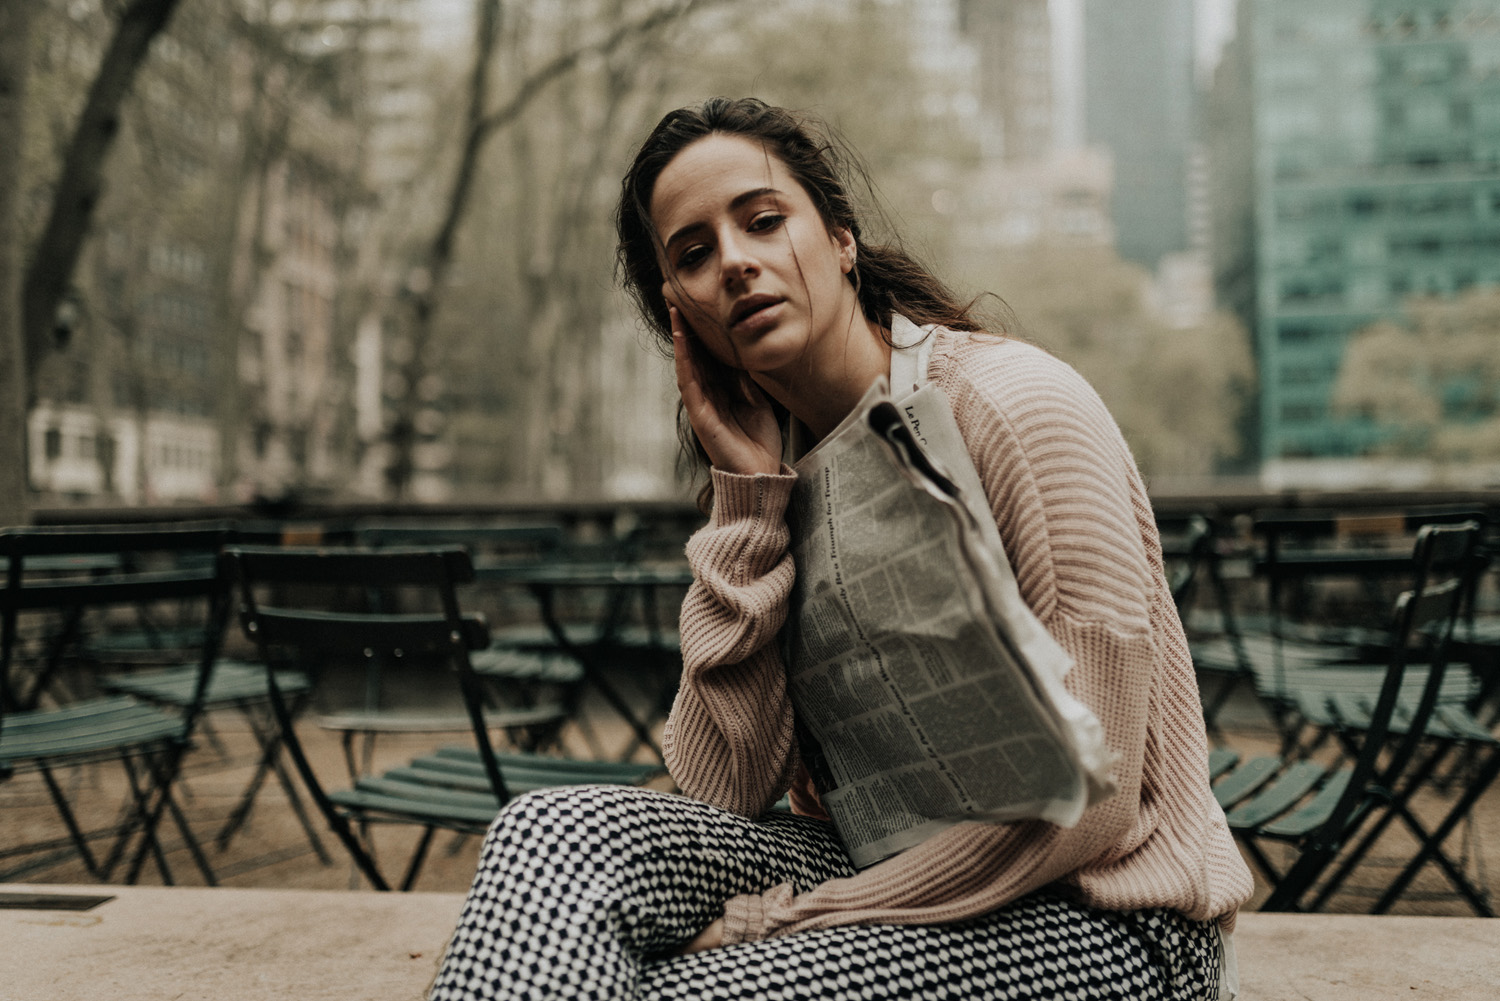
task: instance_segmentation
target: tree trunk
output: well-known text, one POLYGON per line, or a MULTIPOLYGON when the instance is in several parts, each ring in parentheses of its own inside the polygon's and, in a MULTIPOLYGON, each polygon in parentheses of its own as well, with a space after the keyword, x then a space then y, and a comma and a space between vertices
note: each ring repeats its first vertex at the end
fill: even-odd
POLYGON ((17 197, 21 164, 26 81, 30 58, 30 39, 34 5, 32 0, 0 0, 0 136, 7 137, 0 145, 0 409, 0 520, 0 526, 24 524, 28 519, 28 478, 26 440, 27 397, 24 376, 24 341, 20 304, 20 240, 17 197))
MULTIPOLYGON (((93 81, 64 157, 49 216, 26 270, 22 292, 26 392, 24 398, 29 403, 34 399, 36 374, 49 347, 57 307, 71 283, 81 249, 102 190, 104 165, 120 126, 119 111, 153 39, 163 30, 180 0, 132 0, 120 14, 116 30, 93 81)), ((5 7, 20 6, 13 0, 7 0, 5 7)))
POLYGON ((395 402, 393 422, 387 436, 392 456, 386 471, 387 486, 395 499, 404 496, 415 470, 413 456, 417 438, 415 427, 419 384, 428 371, 427 360, 435 320, 452 263, 455 240, 466 215, 484 149, 493 136, 516 122, 549 86, 573 73, 589 57, 607 58, 630 41, 649 36, 698 9, 724 0, 673 0, 630 22, 618 25, 604 38, 572 47, 525 75, 509 98, 496 109, 488 111, 494 58, 502 12, 500 0, 476 0, 476 45, 468 90, 468 105, 462 149, 445 204, 444 218, 405 288, 408 306, 407 329, 410 340, 409 361, 401 368, 403 391, 395 402))

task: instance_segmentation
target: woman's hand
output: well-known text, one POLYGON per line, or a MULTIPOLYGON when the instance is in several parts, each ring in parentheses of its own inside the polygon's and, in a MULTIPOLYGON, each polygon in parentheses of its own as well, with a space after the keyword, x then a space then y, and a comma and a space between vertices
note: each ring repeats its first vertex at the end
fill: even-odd
POLYGON ((676 306, 669 306, 676 381, 689 422, 714 467, 724 472, 748 475, 758 473, 774 474, 780 471, 782 444, 780 430, 768 399, 745 373, 737 372, 737 384, 720 387, 707 385, 694 352, 700 350, 690 338, 685 321, 676 306))
POLYGON ((678 955, 686 955, 692 953, 720 947, 723 945, 724 918, 718 918, 711 923, 693 939, 678 950, 678 955))

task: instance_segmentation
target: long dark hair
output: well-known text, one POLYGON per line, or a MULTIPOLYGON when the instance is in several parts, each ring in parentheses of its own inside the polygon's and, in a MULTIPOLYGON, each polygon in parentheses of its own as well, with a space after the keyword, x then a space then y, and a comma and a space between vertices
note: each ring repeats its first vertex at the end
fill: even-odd
MULTIPOLYGON (((678 153, 696 141, 712 134, 739 135, 755 141, 786 166, 810 197, 830 232, 846 228, 855 239, 855 266, 849 274, 865 319, 887 330, 896 312, 918 325, 937 324, 968 332, 982 329, 973 301, 962 303, 950 289, 897 244, 866 244, 850 189, 856 185, 873 193, 869 178, 850 149, 821 120, 769 105, 756 98, 715 98, 667 113, 647 137, 624 177, 617 213, 617 276, 667 353, 672 348, 668 307, 661 290, 664 280, 658 254, 662 241, 651 222, 649 208, 657 178, 678 153)), ((707 458, 679 410, 679 432, 686 450, 706 464, 707 458)), ((701 357, 710 378, 722 386, 732 385, 728 371, 716 372, 717 364, 701 357)))

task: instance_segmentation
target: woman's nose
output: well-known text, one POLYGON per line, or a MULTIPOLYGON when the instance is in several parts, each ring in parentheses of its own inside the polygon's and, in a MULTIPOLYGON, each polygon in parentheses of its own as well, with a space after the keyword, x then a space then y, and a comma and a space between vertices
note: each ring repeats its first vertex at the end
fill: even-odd
POLYGON ((723 281, 726 287, 759 273, 759 266, 747 242, 737 234, 732 235, 726 234, 720 239, 720 258, 723 281))

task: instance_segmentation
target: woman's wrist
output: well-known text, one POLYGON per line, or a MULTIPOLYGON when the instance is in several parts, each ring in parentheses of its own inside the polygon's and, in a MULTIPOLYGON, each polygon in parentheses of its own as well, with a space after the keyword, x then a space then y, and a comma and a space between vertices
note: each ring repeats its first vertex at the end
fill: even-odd
POLYGON ((775 467, 768 464, 758 464, 744 468, 739 468, 728 464, 722 465, 716 464, 709 467, 712 471, 723 475, 749 477, 761 475, 766 476, 780 475, 785 467, 778 463, 775 467))

